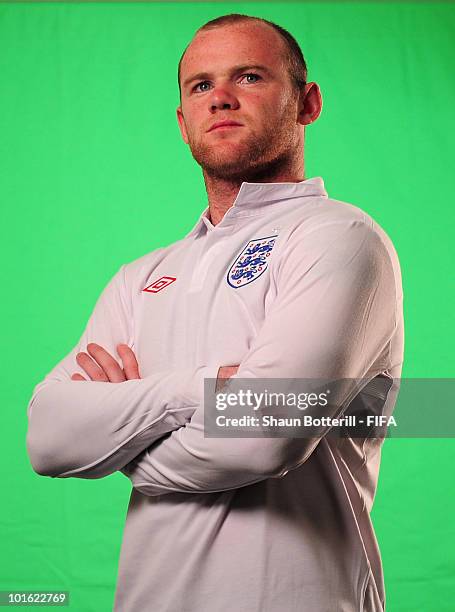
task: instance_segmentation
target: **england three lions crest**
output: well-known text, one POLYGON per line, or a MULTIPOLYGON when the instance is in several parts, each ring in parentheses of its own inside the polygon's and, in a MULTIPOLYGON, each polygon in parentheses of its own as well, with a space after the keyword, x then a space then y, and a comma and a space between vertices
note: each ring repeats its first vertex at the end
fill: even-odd
POLYGON ((241 287, 255 280, 264 273, 268 266, 268 261, 276 239, 277 235, 251 240, 243 249, 229 269, 227 276, 227 281, 229 285, 235 288, 241 287))

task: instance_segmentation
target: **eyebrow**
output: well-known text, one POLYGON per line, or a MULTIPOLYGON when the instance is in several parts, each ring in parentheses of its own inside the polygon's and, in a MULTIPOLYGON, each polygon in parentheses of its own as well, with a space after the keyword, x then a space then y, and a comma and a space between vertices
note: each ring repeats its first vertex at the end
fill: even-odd
MULTIPOLYGON (((230 75, 249 70, 258 70, 270 75, 271 77, 272 73, 266 66, 260 65, 244 64, 246 65, 240 65, 233 67, 230 71, 230 75)), ((200 72, 189 77, 183 82, 183 86, 185 87, 194 81, 198 81, 207 80, 211 78, 211 73, 205 72, 200 72)))

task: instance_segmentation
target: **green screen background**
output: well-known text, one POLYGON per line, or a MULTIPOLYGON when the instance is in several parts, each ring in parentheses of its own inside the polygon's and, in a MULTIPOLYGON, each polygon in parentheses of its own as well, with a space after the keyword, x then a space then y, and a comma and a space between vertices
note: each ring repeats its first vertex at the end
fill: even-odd
MULTIPOLYGON (((270 19, 290 30, 300 42, 308 64, 309 78, 321 86, 324 104, 320 118, 306 129, 306 177, 323 176, 329 196, 358 206, 373 216, 391 236, 401 260, 405 300, 406 350, 403 377, 453 377, 453 206, 454 72, 455 11, 452 3, 373 2, 253 3, 198 3, 0 4, 0 195, 2 206, 2 299, 3 341, 0 589, 70 590, 71 610, 99 612, 112 609, 119 552, 131 484, 120 472, 98 481, 38 477, 32 470, 25 450, 26 408, 34 386, 76 344, 100 292, 121 265, 180 238, 191 229, 207 202, 201 173, 181 139, 175 117, 178 95, 176 72, 179 57, 197 27, 219 15, 237 11, 270 19)), ((390 440, 386 440, 373 518, 383 558, 389 612, 443 612, 455 609, 455 536, 453 470, 455 451, 453 440, 390 440)))

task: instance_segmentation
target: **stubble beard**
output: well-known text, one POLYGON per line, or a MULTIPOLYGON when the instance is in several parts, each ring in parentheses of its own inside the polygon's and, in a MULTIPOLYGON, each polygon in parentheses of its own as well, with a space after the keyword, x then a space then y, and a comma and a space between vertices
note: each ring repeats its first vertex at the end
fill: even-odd
MULTIPOLYGON (((195 160, 201 167, 205 175, 216 179, 236 182, 243 181, 255 182, 276 174, 289 164, 295 153, 296 140, 294 130, 296 125, 289 120, 289 115, 285 113, 278 125, 269 125, 260 135, 250 132, 246 138, 229 148, 229 138, 226 138, 226 142, 209 144, 190 137, 189 144, 192 155, 195 160)), ((239 130, 250 128, 246 127, 239 130)))

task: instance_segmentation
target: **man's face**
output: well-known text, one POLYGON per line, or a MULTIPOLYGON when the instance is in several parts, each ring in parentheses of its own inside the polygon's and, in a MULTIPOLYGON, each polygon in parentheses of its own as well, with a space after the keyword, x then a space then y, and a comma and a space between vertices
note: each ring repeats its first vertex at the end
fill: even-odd
POLYGON ((291 80, 284 56, 285 44, 279 34, 266 24, 249 22, 231 25, 200 32, 195 36, 187 50, 181 64, 181 104, 176 111, 183 139, 190 147, 193 157, 212 176, 225 179, 246 177, 265 170, 278 160, 295 153, 301 141, 303 126, 298 122, 299 106, 299 96, 292 87, 291 80), (227 121, 239 123, 213 129, 215 124, 227 121))

